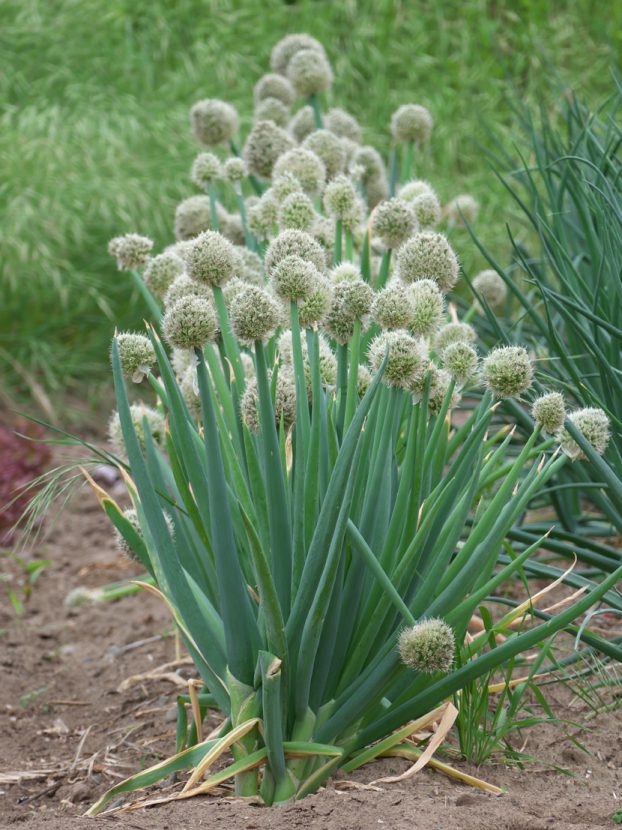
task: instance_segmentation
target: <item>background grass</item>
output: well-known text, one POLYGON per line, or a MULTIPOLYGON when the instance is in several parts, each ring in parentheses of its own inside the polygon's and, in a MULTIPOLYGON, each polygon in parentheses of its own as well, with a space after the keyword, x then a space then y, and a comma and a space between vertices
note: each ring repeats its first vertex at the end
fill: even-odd
MULTIPOLYGON (((105 251, 108 238, 131 229, 155 237, 157 249, 171 241, 174 204, 194 191, 187 173, 197 147, 188 130, 188 109, 201 96, 223 97, 238 106, 246 127, 250 115, 253 83, 267 69, 270 49, 278 38, 291 31, 308 31, 324 43, 337 75, 331 100, 355 113, 366 127, 365 140, 388 149, 388 119, 398 104, 413 100, 430 107, 436 123, 433 139, 416 172, 434 182, 443 201, 464 190, 473 193, 481 204, 478 233, 503 256, 508 198, 492 176, 482 152, 488 124, 512 137, 513 119, 508 93, 554 107, 566 84, 588 102, 598 103, 609 90, 612 55, 622 51, 622 14, 591 0, 560 2, 501 0, 440 0, 436 2, 385 0, 370 2, 311 0, 287 4, 273 0, 222 1, 204 0, 3 0, 0 54, 2 113, 0 123, 0 233, 3 237, 0 348, 1 393, 7 402, 34 393, 40 405, 67 392, 85 401, 107 371, 108 340, 115 326, 137 325, 146 310, 105 251)), ((485 264, 472 258, 472 246, 465 242, 462 256, 476 268, 485 264)))

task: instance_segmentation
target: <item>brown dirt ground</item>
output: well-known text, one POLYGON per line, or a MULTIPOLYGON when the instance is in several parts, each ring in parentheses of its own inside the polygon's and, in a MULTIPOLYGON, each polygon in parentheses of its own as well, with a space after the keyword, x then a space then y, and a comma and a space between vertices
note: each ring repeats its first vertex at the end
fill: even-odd
MULTIPOLYGON (((479 769, 458 765, 508 790, 506 795, 494 796, 468 788, 427 769, 400 784, 383 785, 382 791, 328 788, 295 804, 266 810, 245 802, 210 796, 129 813, 115 813, 94 820, 77 817, 103 792, 123 777, 172 753, 174 746, 174 700, 180 689, 170 680, 142 679, 120 690, 120 684, 131 676, 145 674, 176 659, 168 614, 155 597, 142 594, 107 604, 67 609, 63 603, 68 591, 79 585, 98 586, 139 572, 115 550, 108 523, 91 492, 83 488, 46 539, 32 550, 30 555, 51 560, 18 619, 0 594, 0 826, 56 830, 92 828, 94 822, 104 828, 193 828, 214 826, 227 830, 259 830, 298 827, 310 830, 363 830, 385 826, 394 830, 437 830, 458 827, 462 830, 529 830, 613 828, 612 813, 622 806, 622 710, 587 721, 587 709, 573 708, 569 717, 582 725, 570 728, 590 753, 581 752, 558 728, 537 727, 524 734, 526 752, 542 760, 521 770, 500 762, 488 764, 479 769), (161 635, 160 639, 123 652, 122 646, 161 635), (554 770, 555 765, 565 768, 571 775, 554 770)), ((379 762, 357 774, 355 780, 363 783, 408 766, 398 760, 379 762)), ((565 690, 553 686, 548 698, 560 713, 569 699, 565 690)), ((190 666, 171 667, 181 678, 191 676, 190 666)))

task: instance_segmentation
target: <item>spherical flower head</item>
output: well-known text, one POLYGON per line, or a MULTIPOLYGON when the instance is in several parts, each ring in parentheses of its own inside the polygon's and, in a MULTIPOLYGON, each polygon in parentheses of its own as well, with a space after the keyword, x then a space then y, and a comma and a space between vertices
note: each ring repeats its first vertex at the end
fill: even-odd
POLYGON ((420 179, 416 179, 414 180, 410 180, 400 187, 398 194, 400 197, 406 201, 411 202, 421 195, 431 194, 436 195, 435 191, 427 181, 420 179))
POLYGON ((264 98, 255 105, 254 116, 254 121, 264 121, 268 120, 272 121, 278 126, 282 128, 286 127, 288 123, 290 115, 289 107, 277 98, 264 98))
POLYGON ((267 273, 271 274, 273 270, 281 260, 290 255, 295 255, 314 264, 321 274, 326 270, 326 255, 321 245, 308 233, 298 230, 284 230, 270 243, 265 256, 265 266, 267 273))
POLYGON ((397 268, 400 278, 409 283, 422 279, 433 279, 444 293, 450 291, 457 282, 459 273, 459 264, 456 255, 445 237, 441 234, 431 231, 424 231, 415 235, 402 245, 398 252, 397 259, 397 268))
POLYGON ((470 194, 460 194, 450 201, 445 208, 445 215, 450 226, 459 227, 465 227, 465 221, 471 224, 475 222, 479 210, 479 206, 476 200, 470 194))
POLYGON ((410 328, 413 319, 414 311, 412 301, 406 286, 396 281, 392 281, 376 294, 372 306, 371 313, 374 320, 381 328, 389 330, 410 328))
POLYGON ((463 342, 457 342, 448 345, 442 354, 441 358, 443 366, 452 376, 460 387, 463 385, 475 374, 478 364, 478 356, 476 350, 470 345, 463 342))
POLYGON ((395 388, 409 389, 415 380, 426 371, 426 355, 419 340, 402 330, 397 331, 383 332, 375 337, 371 342, 368 349, 368 359, 373 372, 377 372, 382 364, 388 349, 387 363, 382 380, 386 385, 395 388))
MULTIPOLYGON (((115 540, 117 548, 125 555, 129 558, 135 561, 139 561, 138 557, 119 530, 115 526, 115 540)), ((123 516, 130 524, 139 536, 143 536, 139 521, 138 514, 135 508, 129 508, 123 511, 123 516)))
POLYGON ((150 290, 158 297, 163 297, 169 287, 176 278, 184 272, 185 266, 184 261, 176 254, 172 252, 164 252, 149 260, 143 274, 144 280, 150 290))
POLYGON ((189 296, 198 297, 206 300, 211 301, 212 297, 211 289, 206 285, 198 283, 190 278, 187 274, 181 273, 171 284, 164 296, 163 303, 166 311, 181 299, 189 296))
POLYGON ((412 235, 417 228, 415 215, 408 203, 398 197, 380 203, 374 210, 372 222, 372 233, 378 237, 387 248, 396 248, 412 235))
POLYGON ((507 295, 507 287, 503 279, 495 270, 490 269, 480 272, 473 280, 473 287, 478 294, 486 301, 491 308, 496 308, 502 305, 506 299, 507 295))
MULTIPOLYGON (((568 419, 579 431, 596 452, 601 455, 605 452, 610 440, 610 421, 605 412, 599 408, 584 408, 569 414, 568 419)), ((562 451, 573 460, 586 459, 584 452, 566 429, 562 428, 557 435, 562 451)))
POLYGON ((278 218, 278 203, 270 189, 261 196, 257 203, 248 208, 248 222, 250 230, 260 239, 266 239, 271 235, 278 218))
POLYGON ((323 201, 325 210, 327 214, 335 219, 343 219, 351 215, 357 204, 358 198, 354 185, 350 178, 344 175, 339 175, 329 182, 324 190, 323 201))
POLYGON ((440 325, 444 311, 444 297, 436 282, 429 279, 420 279, 408 286, 408 292, 412 307, 412 316, 409 328, 414 335, 422 337, 430 337, 436 332, 440 325))
POLYGON ((449 344, 455 342, 462 342, 470 344, 474 343, 476 339, 476 333, 472 326, 467 323, 459 322, 452 322, 443 326, 436 332, 433 344, 436 354, 440 356, 449 344))
POLYGON ((328 181, 344 171, 346 160, 346 153, 340 138, 328 130, 324 129, 318 129, 309 134, 304 140, 303 147, 313 152, 321 159, 325 166, 328 181))
POLYGON ((169 254, 173 254, 180 258, 184 264, 184 269, 188 252, 192 244, 192 239, 180 240, 166 247, 163 253, 169 254))
POLYGON ((227 309, 230 309, 235 302, 238 294, 245 288, 247 284, 244 280, 235 277, 227 282, 223 289, 223 296, 227 309))
POLYGON ((302 49, 294 54, 288 63, 286 73, 289 80, 298 96, 303 97, 318 94, 330 88, 333 81, 333 73, 330 65, 324 53, 313 49, 302 49))
MULTIPOLYGON (((429 413, 433 416, 439 415, 452 380, 452 375, 444 369, 437 369, 435 368, 431 370, 431 381, 428 396, 428 407, 429 413)), ((449 405, 449 409, 453 409, 459 402, 461 396, 454 387, 449 405)), ((421 385, 420 392, 423 392, 421 385)))
POLYGON ((361 179, 365 184, 374 179, 381 178, 386 179, 386 169, 382 158, 376 149, 369 145, 363 145, 356 150, 351 162, 351 166, 355 166, 361 170, 361 179))
POLYGON ((289 196, 295 193, 304 193, 303 189, 299 180, 294 174, 287 172, 276 177, 273 170, 273 177, 272 184, 269 191, 279 206, 289 196))
POLYGON ((250 173, 264 179, 270 179, 276 159, 294 146, 294 142, 288 133, 271 120, 256 122, 246 140, 243 151, 243 157, 250 173))
POLYGON ((431 115, 425 107, 414 104, 407 104, 399 107, 393 114, 391 120, 391 131, 394 141, 399 143, 410 142, 420 143, 429 139, 433 126, 433 120, 431 115))
POLYGON ((195 103, 190 112, 190 119, 192 131, 196 139, 207 146, 213 147, 231 140, 237 132, 239 127, 239 121, 237 112, 234 107, 227 103, 216 99, 205 99, 195 103))
POLYGON ((110 240, 108 247, 108 251, 116 260, 118 269, 131 271, 136 270, 147 262, 154 243, 150 238, 133 233, 116 237, 110 240))
POLYGON ((295 96, 295 92, 289 81, 283 75, 275 73, 268 73, 261 77, 256 83, 253 90, 254 96, 254 100, 256 104, 266 99, 271 98, 279 100, 288 107, 292 106, 295 96))
POLYGON ((353 335, 355 320, 363 321, 370 309, 373 298, 373 292, 369 285, 361 279, 346 279, 333 284, 333 294, 331 303, 323 322, 324 327, 328 334, 337 342, 343 345, 349 341, 353 335))
MULTIPOLYGON (((293 372, 282 368, 277 375, 274 404, 275 422, 278 429, 282 423, 286 433, 295 421, 296 415, 296 392, 293 372)), ((256 377, 252 376, 249 379, 244 392, 240 401, 240 409, 243 421, 251 432, 259 432, 260 426, 258 407, 258 393, 256 377)), ((272 381, 272 373, 270 372, 268 381, 272 381)))
POLYGON ((316 129, 315 116, 313 109, 310 105, 305 105, 297 111, 291 120, 288 126, 288 130, 298 143, 302 143, 306 137, 316 129))
POLYGON ((307 299, 320 275, 313 263, 294 255, 290 255, 281 260, 271 273, 272 286, 277 296, 285 300, 298 302, 307 299))
POLYGON ((183 349, 191 349, 202 346, 215 339, 218 329, 216 314, 211 303, 205 299, 199 297, 187 296, 182 298, 166 310, 162 320, 162 330, 164 337, 170 345, 183 349))
POLYGON ((449 671, 453 665, 455 653, 455 637, 452 629, 444 620, 437 618, 428 618, 417 623, 412 627, 403 629, 399 636, 398 645, 399 654, 403 663, 410 668, 425 674, 445 673, 449 671))
POLYGON ((509 346, 496 348, 486 356, 483 362, 483 376, 486 384, 496 397, 501 398, 518 396, 530 387, 533 373, 532 363, 526 350, 521 347, 509 346))
MULTIPOLYGON (((163 447, 165 440, 165 419, 159 411, 142 403, 130 404, 130 416, 140 448, 144 452, 146 448, 144 420, 146 420, 149 430, 156 444, 163 447)), ((122 457, 126 457, 124 441, 118 412, 114 410, 108 424, 108 434, 110 442, 116 452, 122 457)))
POLYGON ((193 351, 185 349, 173 348, 171 350, 170 362, 176 377, 179 381, 182 378, 189 366, 196 367, 196 357, 193 351))
POLYGON ((318 275, 314 282, 311 290, 304 301, 299 306, 299 320, 300 326, 304 328, 316 326, 323 321, 331 305, 333 296, 332 287, 328 279, 322 276, 317 271, 318 275))
POLYGON ((273 334, 281 319, 281 309, 275 298, 264 288, 252 285, 247 285, 238 294, 235 302, 230 309, 230 318, 232 329, 240 341, 250 344, 254 342, 267 340, 273 334))
POLYGON ((410 203, 417 219, 419 226, 423 229, 430 229, 435 227, 441 219, 441 206, 437 196, 434 192, 427 192, 419 195, 410 201, 410 203))
POLYGON ((360 269, 352 263, 345 261, 334 267, 330 273, 330 278, 333 284, 350 281, 362 281, 362 275, 360 269))
POLYGON ((227 159, 223 165, 223 177, 234 185, 240 182, 246 177, 247 173, 246 166, 243 159, 234 156, 227 159))
MULTIPOLYGON (((193 239, 201 233, 211 228, 211 210, 209 197, 205 195, 195 195, 184 200, 177 206, 175 214, 175 236, 177 240, 185 241, 193 239)), ((221 205, 217 202, 217 215, 220 221, 224 215, 224 211, 221 205)))
POLYGON ((321 158, 311 150, 300 147, 296 147, 282 154, 275 163, 273 170, 273 180, 288 175, 294 177, 307 195, 313 197, 320 193, 324 186, 326 178, 326 168, 321 158))
POLYGON ((324 121, 325 127, 339 137, 348 139, 356 144, 360 144, 362 137, 362 130, 360 124, 353 116, 342 109, 338 108, 332 108, 326 114, 324 121))
POLYGON ((190 278, 200 283, 212 286, 223 284, 234 275, 235 254, 233 246, 221 233, 213 231, 205 231, 196 238, 188 254, 186 264, 188 274, 190 278))
POLYGON ((227 213, 220 225, 220 231, 225 238, 235 246, 239 246, 244 245, 245 241, 244 229, 241 218, 238 214, 231 214, 227 213))
POLYGON ((318 40, 305 33, 288 34, 276 43, 271 52, 270 65, 273 71, 282 75, 286 74, 290 62, 294 55, 300 51, 305 50, 312 50, 324 57, 324 48, 318 40))
POLYGON ((244 246, 235 246, 236 263, 235 268, 235 272, 238 277, 245 282, 261 285, 264 281, 263 272, 263 263, 259 255, 244 246))
POLYGON ((315 214, 313 222, 309 230, 311 234, 325 250, 328 260, 331 261, 334 257, 335 233, 335 223, 330 219, 322 215, 315 214))
POLYGON ((316 213, 312 202, 306 194, 302 193, 291 193, 281 204, 278 211, 278 224, 281 229, 296 229, 304 231, 310 231, 316 217, 316 213))
POLYGON ((368 368, 363 364, 359 364, 357 375, 357 390, 359 398, 363 397, 367 391, 372 381, 372 375, 368 368))
POLYGON ((124 375, 136 383, 140 383, 144 377, 156 364, 156 355, 152 344, 148 337, 137 333, 126 332, 116 335, 121 365, 124 375))
POLYGON ((207 190, 209 182, 221 178, 222 174, 222 168, 220 160, 214 153, 205 152, 199 154, 195 159, 192 166, 191 175, 192 182, 201 188, 207 190))
POLYGON ((557 392, 553 392, 542 395, 533 402, 531 413, 536 424, 544 431, 552 435, 556 434, 563 426, 566 415, 565 404, 563 395, 557 392))
POLYGON ((367 179, 364 185, 367 205, 370 210, 388 198, 389 192, 388 179, 384 176, 378 176, 367 179))

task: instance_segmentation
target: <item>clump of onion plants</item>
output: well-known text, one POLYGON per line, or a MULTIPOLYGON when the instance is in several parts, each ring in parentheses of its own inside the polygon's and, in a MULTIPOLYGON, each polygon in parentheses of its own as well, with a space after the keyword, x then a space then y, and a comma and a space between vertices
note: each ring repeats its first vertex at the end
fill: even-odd
MULTIPOLYGON (((191 113, 194 133, 221 163, 203 153, 193 165, 193 181, 208 192, 202 220, 151 262, 148 243, 134 235, 110 248, 120 264, 143 266, 154 316, 145 333, 124 333, 112 341, 112 367, 117 398, 114 438, 121 439, 133 512, 129 515, 107 497, 102 501, 118 532, 143 563, 171 611, 205 689, 196 697, 194 739, 181 718, 176 756, 115 786, 89 811, 95 815, 117 794, 144 787, 184 767, 194 770, 177 797, 188 797, 233 780, 237 795, 259 797, 267 805, 302 797, 318 789, 335 769, 350 770, 382 752, 398 751, 412 721, 436 709, 462 686, 567 625, 612 585, 612 577, 547 622, 507 633, 505 643, 489 651, 486 637, 472 641, 468 663, 453 660, 473 613, 504 579, 520 569, 537 544, 498 569, 505 537, 533 497, 568 459, 541 430, 560 426, 547 405, 536 404, 542 416, 523 445, 510 449, 512 434, 492 424, 497 399, 513 395, 522 405, 531 400, 532 359, 521 347, 499 349, 480 360, 474 329, 449 315, 448 294, 460 278, 459 258, 437 224, 439 210, 415 211, 411 201, 434 192, 411 179, 419 145, 430 138, 434 120, 422 105, 401 106, 390 123, 395 145, 390 175, 376 150, 360 144, 359 122, 340 109, 325 117, 321 98, 334 79, 324 48, 307 35, 290 35, 274 47, 270 72, 255 84, 255 103, 272 98, 293 109, 290 125, 257 119, 244 142, 237 137, 238 114, 215 100, 199 102, 191 113), (207 704, 223 713, 219 735, 200 742, 196 737, 207 704), (131 402, 142 389, 162 417, 131 402), (475 401, 466 416, 453 418, 462 395, 475 401), (232 756, 214 772, 210 765, 230 750, 232 756)), ((585 431, 602 443, 605 429, 585 431)))

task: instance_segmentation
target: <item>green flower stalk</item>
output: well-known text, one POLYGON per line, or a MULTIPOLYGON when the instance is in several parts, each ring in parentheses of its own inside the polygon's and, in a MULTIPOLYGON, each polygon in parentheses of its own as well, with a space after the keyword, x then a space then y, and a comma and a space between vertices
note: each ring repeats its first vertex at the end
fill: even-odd
POLYGON ((312 151, 324 164, 326 171, 326 176, 329 181, 339 174, 344 172, 346 161, 346 151, 340 138, 333 133, 326 129, 316 129, 305 138, 302 146, 306 149, 312 151))
POLYGON ((239 126, 239 120, 235 108, 223 101, 215 99, 205 99, 195 103, 190 112, 190 120, 192 131, 196 139, 207 146, 212 147, 230 142, 238 132, 239 126))
POLYGON ((431 231, 423 231, 414 236, 402 245, 397 254, 397 271, 400 278, 406 282, 411 283, 421 279, 433 279, 444 293, 449 292, 456 284, 459 274, 459 265, 457 257, 446 238, 441 234, 431 231))
POLYGON ((120 236, 112 238, 108 245, 108 253, 116 259, 118 270, 135 271, 147 263, 153 246, 153 241, 147 237, 133 233, 120 236))
POLYGON ((531 386, 533 367, 528 354, 524 348, 513 346, 495 348, 483 361, 483 376, 487 386, 497 398, 515 397, 519 396, 531 386))
POLYGON ((532 416, 536 424, 545 432, 554 436, 563 426, 565 420, 566 414, 565 404, 563 395, 557 392, 553 392, 542 395, 535 400, 532 405, 532 416))
POLYGON ((150 340, 143 335, 137 333, 125 332, 117 335, 117 339, 122 370, 126 376, 136 383, 140 383, 156 364, 156 355, 150 340))
POLYGON ((451 628, 444 620, 436 618, 430 618, 419 622, 412 627, 403 629, 399 636, 398 647, 401 660, 405 665, 414 670, 426 674, 431 674, 439 672, 447 673, 453 665, 455 654, 455 637, 451 628))
POLYGON ((296 147, 284 153, 276 160, 273 170, 273 180, 288 176, 294 177, 297 181, 299 188, 301 187, 308 196, 315 197, 322 191, 326 178, 326 167, 321 158, 312 150, 301 147, 296 147))
MULTIPOLYGON (((603 455, 606 450, 610 440, 610 421, 605 412, 599 408, 584 408, 573 412, 568 415, 568 421, 577 428, 586 440, 593 448, 597 454, 603 455)), ((586 459, 585 453, 566 428, 562 428, 557 435, 562 450, 572 461, 586 459)))
POLYGON ((215 339, 218 329, 217 318, 211 303, 205 299, 198 297, 187 296, 180 299, 166 311, 162 321, 162 331, 165 338, 170 345, 183 349, 191 349, 202 346, 215 339))
POLYGON ((491 308, 497 308, 504 304, 507 297, 507 287, 504 281, 496 271, 489 269, 478 273, 473 280, 473 287, 478 294, 482 297, 491 308))
POLYGON ((266 99, 270 98, 280 100, 288 109, 294 102, 295 96, 295 92, 290 82, 282 74, 272 73, 267 73, 258 80, 255 85, 253 90, 254 100, 256 104, 266 99))
POLYGON ((243 157, 249 172, 261 179, 269 179, 276 161, 282 154, 293 148, 294 142, 287 132, 272 121, 256 121, 246 140, 243 150, 243 157))
POLYGON ((156 296, 162 298, 166 293, 173 281, 185 271, 185 264, 181 257, 171 251, 167 252, 166 251, 152 258, 148 261, 143 274, 144 281, 152 293, 156 296))

